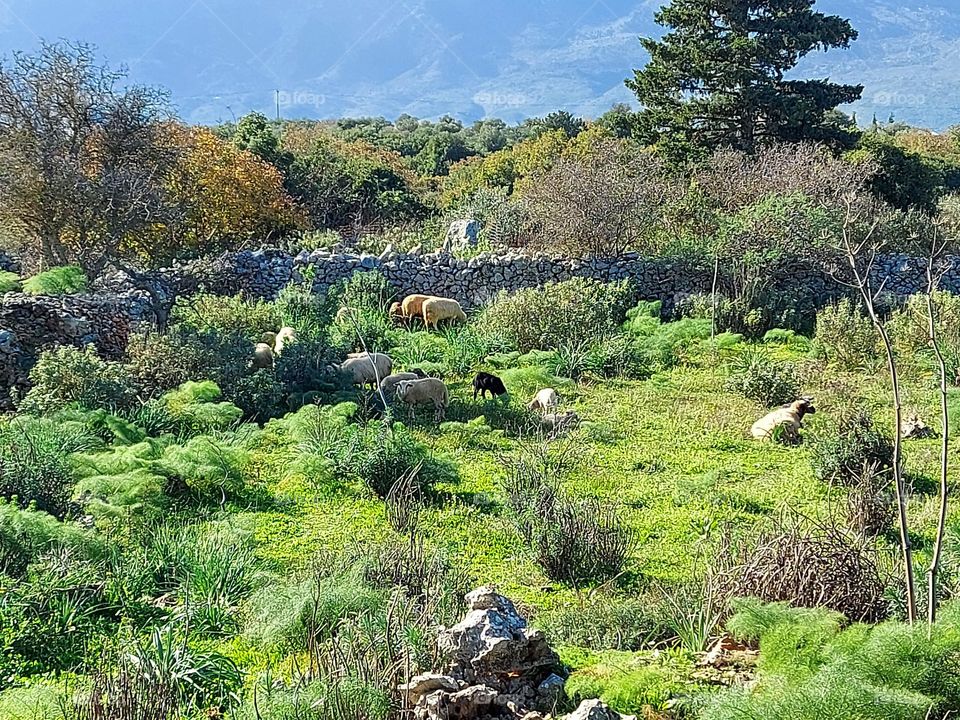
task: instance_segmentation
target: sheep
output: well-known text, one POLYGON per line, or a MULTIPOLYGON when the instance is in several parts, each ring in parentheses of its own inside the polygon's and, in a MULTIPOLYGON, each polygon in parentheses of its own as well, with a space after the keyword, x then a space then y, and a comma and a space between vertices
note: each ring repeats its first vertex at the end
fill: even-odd
POLYGON ((454 321, 465 322, 467 318, 459 303, 453 299, 433 297, 424 301, 422 307, 422 314, 424 322, 427 328, 432 326, 436 329, 441 321, 454 321))
POLYGON ((753 439, 765 440, 774 438, 778 428, 781 428, 783 442, 796 443, 800 441, 799 431, 802 426, 803 417, 808 414, 814 414, 816 411, 811 398, 802 398, 794 402, 772 411, 754 423, 750 431, 753 439))
POLYGON ((403 321, 406 317, 401 302, 393 302, 390 306, 388 315, 391 321, 396 322, 403 321))
POLYGON ((555 436, 560 433, 573 429, 579 425, 580 419, 578 414, 572 410, 567 410, 563 412, 544 414, 541 419, 541 426, 549 435, 555 436))
POLYGON ((296 341, 296 334, 294 328, 287 326, 285 326, 277 333, 274 348, 274 354, 278 356, 281 354, 285 347, 296 341))
POLYGON ((537 392, 534 398, 527 406, 527 410, 544 412, 559 405, 559 397, 556 391, 552 388, 544 388, 537 392))
POLYGON ((508 394, 503 382, 500 378, 491 374, 484 372, 479 372, 473 380, 473 399, 476 400, 479 392, 481 398, 485 399, 488 391, 490 392, 492 397, 499 397, 508 394))
POLYGON ((269 345, 271 349, 275 346, 277 337, 277 333, 271 332, 264 332, 260 339, 260 343, 269 345))
POLYGON ((252 365, 255 370, 260 369, 268 369, 274 367, 274 354, 270 345, 261 342, 255 345, 253 353, 253 363, 252 365))
POLYGON ((425 377, 414 372, 398 372, 383 378, 380 383, 379 388, 380 392, 388 403, 394 399, 397 386, 402 381, 418 380, 425 377))
POLYGON ((373 389, 377 388, 380 380, 390 375, 393 363, 390 357, 381 353, 360 353, 349 357, 339 365, 339 370, 342 375, 356 385, 370 385, 373 389))
POLYGON ((412 294, 407 296, 402 300, 401 309, 404 317, 410 319, 421 316, 423 303, 433 296, 418 294, 412 294))
POLYGON ((435 409, 434 422, 442 421, 450 401, 448 388, 441 380, 434 378, 425 378, 427 379, 401 381, 396 387, 395 396, 398 401, 407 404, 411 418, 415 418, 415 409, 416 405, 432 404, 435 409))

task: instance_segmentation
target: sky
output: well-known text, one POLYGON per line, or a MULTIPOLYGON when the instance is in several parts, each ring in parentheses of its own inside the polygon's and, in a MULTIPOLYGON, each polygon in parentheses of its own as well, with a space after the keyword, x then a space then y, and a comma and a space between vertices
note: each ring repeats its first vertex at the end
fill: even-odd
MULTIPOLYGON (((132 82, 167 87, 182 119, 211 125, 256 110, 289 118, 320 118, 377 115, 393 118, 402 113, 428 118, 450 115, 465 121, 494 116, 513 122, 559 109, 594 118, 616 103, 634 100, 622 81, 647 60, 637 38, 659 32, 652 18, 661 0, 148 0, 0 0, 0 54, 35 49, 41 39, 83 41, 97 46, 99 57, 114 66, 126 66, 132 82)), ((818 9, 850 17, 861 36, 851 49, 808 55, 798 74, 865 84, 864 99, 853 108, 861 123, 890 117, 938 129, 960 123, 960 0, 934 0, 925 3, 896 0, 820 0, 818 9)))

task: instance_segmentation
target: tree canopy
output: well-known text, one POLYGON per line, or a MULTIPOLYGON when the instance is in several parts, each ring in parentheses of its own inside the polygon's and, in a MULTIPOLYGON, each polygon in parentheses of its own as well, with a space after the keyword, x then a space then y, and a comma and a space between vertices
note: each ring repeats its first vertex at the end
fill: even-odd
POLYGON ((657 23, 670 29, 661 39, 645 38, 641 41, 651 60, 626 81, 644 107, 639 116, 640 134, 677 156, 727 146, 752 154, 760 144, 773 141, 841 141, 851 133, 827 118, 827 113, 840 105, 858 100, 863 86, 831 83, 828 79, 787 79, 787 74, 811 51, 848 47, 858 34, 846 19, 813 11, 814 0, 675 0, 655 15, 657 23))

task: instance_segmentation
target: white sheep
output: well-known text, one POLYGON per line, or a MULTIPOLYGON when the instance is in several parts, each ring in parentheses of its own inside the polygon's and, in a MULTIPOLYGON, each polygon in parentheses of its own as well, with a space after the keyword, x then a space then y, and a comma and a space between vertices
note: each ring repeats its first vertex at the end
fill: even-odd
POLYGON ((257 343, 254 348, 253 355, 253 369, 266 369, 273 368, 274 364, 274 354, 271 346, 265 343, 257 343))
POLYGON ((375 390, 380 381, 391 374, 393 363, 391 358, 385 354, 379 353, 360 353, 349 356, 339 367, 340 373, 353 384, 362 386, 369 385, 375 390))
POLYGON ((810 398, 804 398, 772 411, 754 423, 751 428, 752 437, 759 440, 774 439, 778 428, 782 428, 782 438, 785 442, 796 443, 800 440, 799 431, 802 426, 803 417, 807 414, 814 414, 816 410, 810 398))
POLYGON ((446 298, 433 297, 424 301, 422 307, 422 315, 425 325, 429 327, 437 328, 440 322, 447 321, 454 321, 465 322, 467 318, 459 303, 455 300, 446 298))
POLYGON ((580 421, 579 415, 572 410, 544 414, 541 419, 541 426, 546 432, 552 436, 575 428, 579 425, 580 421))
POLYGON ((531 402, 527 404, 527 409, 543 413, 559 405, 559 397, 556 391, 552 388, 544 388, 539 391, 531 402))
POLYGON ((396 387, 395 396, 398 401, 408 406, 411 418, 415 418, 415 406, 420 405, 432 405, 435 410, 434 421, 438 422, 442 421, 445 415, 445 411, 451 402, 448 388, 441 380, 434 378, 425 378, 425 379, 401 381, 396 387))
POLYGON ((432 296, 421 294, 412 294, 405 297, 401 303, 401 310, 404 317, 408 319, 421 316, 423 303, 432 296))
POLYGON ((400 382, 421 379, 421 376, 413 372, 400 372, 389 375, 381 380, 379 388, 380 392, 384 397, 387 402, 391 402, 395 398, 396 389, 400 382))
POLYGON ((296 341, 296 334, 293 328, 285 325, 277 334, 274 349, 274 354, 279 356, 285 347, 296 341))

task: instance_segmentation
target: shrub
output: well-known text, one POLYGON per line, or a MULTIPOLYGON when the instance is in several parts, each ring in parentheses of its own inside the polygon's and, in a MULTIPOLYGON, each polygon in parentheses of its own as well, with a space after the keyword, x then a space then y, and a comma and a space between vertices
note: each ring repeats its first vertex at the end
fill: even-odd
POLYGON ((842 485, 854 485, 866 472, 883 475, 893 472, 893 446, 891 440, 875 427, 871 416, 865 408, 860 407, 844 411, 835 428, 815 433, 808 443, 811 448, 811 465, 815 476, 822 481, 838 483, 842 485))
POLYGON ((715 322, 717 331, 740 329, 743 325, 743 318, 738 317, 738 308, 730 298, 718 293, 716 297, 716 308, 714 308, 714 296, 710 293, 695 293, 682 298, 676 305, 674 311, 674 317, 701 320, 710 320, 712 326, 715 322))
POLYGON ((672 700, 689 692, 691 688, 688 679, 694 670, 693 661, 681 652, 661 652, 655 657, 637 656, 619 652, 600 653, 595 656, 594 662, 572 673, 564 688, 569 697, 576 702, 593 698, 599 698, 617 712, 643 716, 653 711, 670 709, 672 700))
POLYGON ((359 477, 364 484, 380 497, 386 497, 397 481, 406 473, 420 465, 417 477, 421 486, 427 487, 450 476, 442 464, 429 456, 426 449, 401 423, 370 422, 355 438, 354 444, 346 461, 349 471, 359 477))
POLYGON ((15 273, 7 271, 0 271, 0 294, 11 292, 19 292, 21 289, 20 277, 15 273))
POLYGON ((130 446, 115 447, 106 452, 75 454, 72 459, 73 468, 78 480, 74 489, 73 499, 81 505, 86 513, 102 519, 123 519, 132 515, 147 519, 158 516, 167 507, 167 500, 163 492, 167 477, 153 470, 152 463, 160 457, 164 446, 159 441, 149 440, 130 446))
POLYGON ((532 551, 537 562, 550 579, 577 587, 593 582, 610 581, 623 571, 635 539, 633 532, 622 523, 616 510, 595 500, 567 498, 559 489, 560 478, 577 462, 572 445, 564 444, 553 449, 547 443, 524 446, 515 457, 503 459, 508 472, 504 488, 520 534, 532 551))
POLYGON ((16 497, 18 506, 25 507, 33 503, 36 508, 58 517, 64 517, 70 511, 70 497, 73 478, 68 458, 69 454, 98 444, 91 436, 74 428, 68 428, 49 420, 24 417, 14 419, 0 427, 0 496, 8 498, 16 497))
POLYGON ((773 360, 762 350, 752 349, 740 354, 735 361, 732 374, 727 382, 727 390, 741 394, 747 398, 758 402, 766 408, 790 403, 799 398, 801 385, 800 378, 795 366, 791 363, 780 363, 773 360))
POLYGON ((500 294, 484 312, 478 324, 478 329, 483 333, 503 337, 513 347, 522 352, 538 349, 557 349, 570 342, 589 339, 601 340, 615 331, 623 321, 632 298, 632 286, 626 281, 607 284, 584 278, 576 278, 565 282, 547 284, 543 288, 522 290, 514 295, 500 294))
POLYGON ((568 603, 542 611, 536 615, 536 625, 545 631, 553 645, 559 644, 587 648, 632 651, 640 650, 667 638, 669 631, 652 608, 648 598, 630 597, 617 594, 598 593, 588 598, 579 598, 573 603, 568 603))
POLYGON ((249 454, 241 447, 205 436, 193 437, 184 445, 168 446, 153 467, 158 472, 167 478, 166 491, 173 495, 184 492, 192 496, 195 501, 221 503, 227 499, 236 498, 243 493, 245 486, 244 472, 249 463, 249 454))
POLYGON ((86 274, 79 266, 63 266, 44 271, 22 282, 22 288, 25 293, 36 295, 62 295, 82 293, 87 291, 88 285, 86 274))
POLYGON ((42 353, 30 374, 32 386, 19 405, 22 413, 45 414, 72 404, 91 410, 103 407, 115 409, 128 407, 134 399, 131 377, 121 365, 101 359, 91 345, 81 350, 70 346, 63 346, 42 353))
POLYGON ((0 497, 0 575, 22 577, 26 572, 27 566, 45 552, 64 547, 83 557, 94 557, 102 551, 98 537, 74 524, 61 522, 45 512, 32 509, 21 509, 0 497))
POLYGON ((892 621, 873 626, 855 624, 843 629, 842 618, 832 613, 761 604, 754 600, 740 601, 730 625, 735 634, 760 643, 759 682, 751 693, 734 690, 724 691, 707 700, 702 717, 712 720, 832 717, 838 720, 884 720, 891 718, 910 720, 950 716, 960 708, 960 689, 955 664, 960 645, 956 606, 948 606, 941 620, 928 631, 925 625, 910 626, 892 621))
POLYGON ((736 543, 726 536, 715 558, 715 567, 712 573, 719 595, 724 598, 753 597, 766 601, 786 601, 799 607, 825 608, 837 611, 856 621, 875 621, 886 616, 887 610, 885 595, 887 583, 875 548, 831 521, 815 524, 810 521, 780 522, 753 537, 736 543))
POLYGON ((184 329, 188 329, 200 334, 211 332, 225 337, 238 336, 254 342, 259 340, 264 332, 277 332, 281 326, 280 314, 275 306, 262 300, 246 298, 242 295, 223 296, 201 293, 196 295, 179 298, 170 313, 170 321, 184 329))
POLYGON ((236 335, 224 335, 210 331, 198 332, 185 328, 174 328, 163 333, 150 333, 134 336, 127 347, 129 366, 142 397, 155 397, 188 381, 209 380, 224 388, 232 388, 247 374, 252 355, 252 344, 246 339, 236 335))
MULTIPOLYGON (((282 413, 284 402, 288 395, 287 390, 274 371, 267 369, 261 369, 248 376, 241 378, 233 388, 231 394, 232 402, 242 410, 244 418, 256 421, 263 422, 282 413)), ((284 355, 288 354, 285 349, 284 355)))
POLYGON ((856 303, 847 298, 843 298, 836 304, 825 307, 817 313, 816 333, 815 338, 818 347, 828 361, 846 369, 855 369, 871 365, 878 357, 878 335, 870 319, 863 314, 856 303))
POLYGON ((334 309, 346 308, 350 309, 350 315, 335 322, 330 328, 330 342, 335 347, 347 349, 360 349, 359 337, 363 340, 369 350, 385 351, 392 344, 389 339, 392 334, 392 325, 388 316, 388 310, 396 293, 383 275, 378 272, 357 271, 348 279, 331 288, 328 294, 328 301, 334 309))
POLYGON ((327 330, 337 310, 332 295, 322 296, 313 293, 310 284, 311 273, 308 268, 306 283, 291 283, 282 289, 273 304, 280 321, 280 325, 294 328, 298 342, 309 341, 327 341, 327 330))
POLYGON ((222 395, 219 387, 214 382, 208 381, 197 382, 189 381, 184 383, 178 388, 163 395, 161 400, 170 416, 182 433, 197 435, 220 430, 228 430, 240 421, 242 410, 229 402, 216 402, 222 395))
MULTIPOLYGON (((904 306, 892 313, 888 322, 889 331, 894 348, 902 362, 927 363, 932 365, 934 360, 929 338, 929 326, 927 300, 926 294, 917 294, 910 296, 904 306)), ((960 358, 960 297, 946 291, 935 291, 933 298, 937 323, 938 342, 945 357, 949 382, 956 384, 960 378, 958 358, 960 358)))

